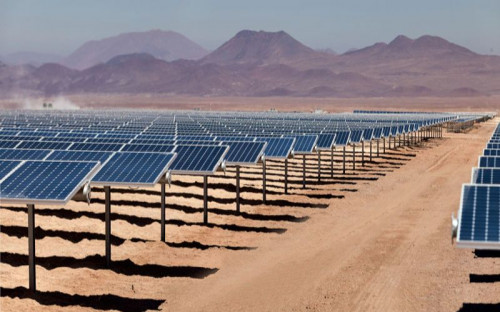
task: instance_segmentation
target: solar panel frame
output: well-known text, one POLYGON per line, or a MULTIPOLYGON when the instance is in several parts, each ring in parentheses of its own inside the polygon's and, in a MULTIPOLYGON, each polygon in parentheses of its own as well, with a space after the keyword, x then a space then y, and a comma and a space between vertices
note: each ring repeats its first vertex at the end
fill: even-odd
MULTIPOLYGON (((265 149, 267 146, 267 142, 262 142, 240 141, 223 141, 222 144, 224 145, 228 145, 229 149, 225 157, 226 165, 240 165, 244 166, 249 165, 254 165, 258 163, 264 153, 265 149), (232 161, 228 159, 232 156, 230 155, 237 147, 230 143, 237 143, 242 145, 255 146, 258 152, 252 152, 252 156, 251 160, 243 161, 241 159, 232 161)), ((247 154, 247 158, 251 155, 247 154)), ((237 153, 241 153, 239 150, 237 153)))
POLYGON ((471 178, 471 184, 492 184, 496 185, 496 184, 500 185, 500 168, 487 168, 489 167, 477 168, 477 167, 472 169, 471 178))
POLYGON ((318 137, 316 144, 316 149, 319 150, 325 151, 330 150, 332 150, 334 146, 336 135, 336 133, 326 133, 322 134, 319 134, 318 137))
POLYGON ((304 136, 295 136, 295 142, 293 146, 293 150, 295 154, 312 154, 314 151, 314 147, 315 149, 318 140, 318 136, 316 135, 306 135, 304 136))
MULTIPOLYGON (((100 168, 100 162, 82 162, 60 161, 29 161, 22 161, 22 164, 11 175, 4 179, 2 181, 0 185, 0 200, 2 203, 17 204, 33 204, 56 205, 63 205, 73 198, 76 194, 86 183, 90 181, 100 168), (5 192, 8 192, 11 185, 15 184, 15 187, 19 187, 23 184, 17 183, 12 183, 9 179, 16 179, 15 174, 21 174, 23 170, 27 170, 31 173, 36 172, 29 167, 37 164, 47 166, 57 164, 75 167, 80 166, 82 170, 78 173, 79 177, 75 178, 78 182, 66 192, 64 198, 39 198, 43 195, 39 193, 31 197, 4 197, 6 196, 5 192)), ((39 181, 35 179, 28 180, 29 177, 24 177, 22 181, 29 181, 30 185, 25 186, 34 192, 34 186, 40 186, 47 187, 54 183, 54 179, 48 181, 50 182, 45 185, 46 180, 39 181)), ((70 186, 69 181, 61 181, 54 186, 57 186, 63 183, 66 187, 70 186)), ((48 180, 50 176, 42 172, 37 177, 41 176, 48 180)), ((65 174, 65 179, 69 179, 69 176, 65 174)), ((59 168, 59 172, 61 173, 63 169, 59 168)), ((52 169, 51 172, 57 171, 52 169)))
POLYGON ((52 152, 49 150, 42 150, 36 149, 38 150, 22 149, 0 149, 0 159, 5 160, 43 160, 52 152))
MULTIPOLYGON (((108 160, 101 170, 96 174, 91 182, 91 185, 106 186, 118 186, 141 187, 153 187, 156 185, 169 169, 173 162, 177 158, 177 153, 153 153, 131 152, 115 152, 108 160), (171 156, 167 163, 163 167, 155 168, 156 170, 154 175, 150 175, 151 179, 147 182, 139 181, 139 179, 134 180, 122 178, 120 182, 115 178, 114 180, 108 177, 105 179, 100 176, 107 174, 107 170, 115 170, 110 174, 114 174, 120 168, 123 172, 125 168, 123 162, 116 164, 112 162, 116 160, 118 163, 120 159, 128 156, 146 157, 162 157, 171 156)), ((140 165, 145 163, 144 160, 138 163, 140 165)))
MULTIPOLYGON (((499 234, 496 241, 481 240, 477 240, 473 238, 475 229, 473 225, 471 225, 471 239, 463 238, 464 222, 464 204, 464 200, 466 192, 471 188, 476 188, 474 192, 474 196, 477 196, 477 188, 483 189, 492 187, 497 189, 500 195, 500 186, 496 185, 480 184, 463 184, 462 187, 460 203, 458 215, 458 219, 459 221, 457 231, 456 246, 459 248, 482 249, 489 250, 500 250, 500 236, 499 234)), ((474 197, 474 201, 473 208, 474 209, 473 214, 476 214, 477 202, 476 197, 474 197)), ((473 215, 472 222, 476 223, 476 219, 473 215)), ((498 224, 497 229, 500 234, 500 224, 498 224)), ((487 202, 487 198, 485 202, 483 199, 480 203, 487 202)), ((496 201, 497 202, 500 207, 500 200, 496 201)), ((500 220, 497 215, 498 223, 500 223, 500 220)), ((485 229, 485 238, 487 233, 485 229)), ((490 196, 489 192, 489 191, 487 196, 490 196)), ((500 210, 499 206, 496 208, 500 210)), ((496 212, 500 215, 500 212, 496 212)), ((490 212, 488 210, 488 215, 490 212)), ((490 207, 485 208, 489 209, 490 207)), ((485 224, 485 228, 487 227, 485 224)))
POLYGON ((206 147, 221 149, 224 148, 223 151, 210 170, 201 170, 179 169, 173 167, 177 164, 173 162, 171 169, 172 174, 185 175, 211 175, 215 174, 216 170, 220 167, 226 156, 229 150, 229 146, 221 145, 198 145, 184 145, 186 146, 178 145, 174 152, 178 153, 178 157, 177 161, 180 161, 180 159, 184 159, 185 155, 179 153, 179 148, 185 148, 206 147))

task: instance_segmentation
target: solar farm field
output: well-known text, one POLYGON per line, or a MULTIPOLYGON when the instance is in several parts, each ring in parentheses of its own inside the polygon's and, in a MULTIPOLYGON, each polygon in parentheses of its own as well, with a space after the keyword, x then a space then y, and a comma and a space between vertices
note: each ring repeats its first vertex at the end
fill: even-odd
MULTIPOLYGON (((425 311, 498 309, 500 286, 494 279, 499 270, 497 253, 457 249, 450 242, 450 216, 460 208, 460 187, 471 180, 470 168, 495 166, 494 146, 483 151, 489 144, 496 144, 497 136, 492 136, 499 120, 494 114, 464 113, 360 111, 332 114, 166 111, 5 111, 0 112, 0 277, 2 310, 86 311, 103 310, 132 311, 160 310, 169 311, 353 311, 425 311), (448 124, 468 123, 466 133, 446 132, 448 124)), ((487 184, 495 179, 492 168, 474 173, 472 178, 487 184)))

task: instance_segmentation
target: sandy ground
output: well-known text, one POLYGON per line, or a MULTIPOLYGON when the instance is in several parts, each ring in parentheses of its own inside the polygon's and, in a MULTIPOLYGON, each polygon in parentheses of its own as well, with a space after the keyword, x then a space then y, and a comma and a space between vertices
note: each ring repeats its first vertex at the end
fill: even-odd
POLYGON ((244 168, 242 172, 242 215, 235 214, 234 170, 209 178, 209 226, 202 224, 202 178, 175 176, 173 186, 167 190, 167 243, 160 242, 160 219, 159 189, 112 188, 112 267, 104 268, 104 192, 93 189, 93 204, 71 202, 65 207, 36 207, 38 295, 33 299, 26 290, 28 282, 27 251, 27 215, 25 207, 1 205, 0 262, 1 311, 91 311, 95 309, 110 309, 130 311, 160 308, 166 311, 448 311, 495 308, 484 304, 500 302, 500 254, 475 254, 472 250, 458 250, 450 243, 450 215, 458 209, 461 185, 470 180, 470 172, 499 119, 482 124, 466 134, 445 134, 444 138, 430 140, 419 146, 399 148, 361 166, 361 154, 356 155, 356 171, 352 170, 350 150, 346 175, 341 174, 341 154, 336 152, 334 177, 330 178, 329 155, 323 154, 321 183, 317 181, 316 156, 307 159, 308 188, 303 191, 301 157, 290 162, 290 194, 283 195, 283 162, 268 162, 268 204, 262 204, 261 167, 244 168))

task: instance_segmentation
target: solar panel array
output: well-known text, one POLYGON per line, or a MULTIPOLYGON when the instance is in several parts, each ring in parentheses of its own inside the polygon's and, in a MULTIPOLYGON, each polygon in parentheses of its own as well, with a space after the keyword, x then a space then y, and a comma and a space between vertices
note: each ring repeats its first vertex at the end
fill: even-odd
POLYGON ((496 145, 490 142, 500 139, 500 124, 498 124, 483 154, 488 156, 480 156, 478 164, 480 168, 473 168, 471 180, 471 184, 464 184, 462 188, 462 193, 461 202, 458 214, 458 225, 456 229, 457 247, 481 249, 500 249, 500 157, 491 155, 498 155, 494 152, 496 145))

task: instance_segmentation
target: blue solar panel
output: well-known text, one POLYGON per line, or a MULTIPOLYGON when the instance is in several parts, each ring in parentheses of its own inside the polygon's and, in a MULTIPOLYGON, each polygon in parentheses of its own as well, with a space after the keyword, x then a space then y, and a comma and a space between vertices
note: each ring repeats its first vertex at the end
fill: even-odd
MULTIPOLYGON (((9 160, 0 160, 0 181, 4 179, 7 174, 8 174, 21 163, 21 161, 9 160)), ((1 188, 0 190, 1 192, 1 188)))
POLYGON ((48 150, 34 150, 12 149, 0 149, 0 159, 9 160, 42 160, 51 152, 48 150))
POLYGON ((173 145, 163 145, 141 144, 128 144, 123 147, 122 151, 125 152, 147 152, 166 153, 170 153, 174 151, 175 146, 173 145))
POLYGON ((87 138, 85 141, 85 143, 106 143, 121 144, 128 143, 132 140, 128 138, 87 138))
POLYGON ((65 150, 73 143, 57 142, 33 142, 23 141, 15 148, 20 149, 36 149, 55 150, 65 150))
POLYGON ((75 194, 92 172, 98 166, 96 162, 77 162, 55 161, 25 161, 16 171, 0 183, 0 197, 1 201, 27 203, 44 202, 63 203, 67 202, 75 194))
POLYGON ((391 127, 383 127, 382 137, 383 136, 385 138, 389 137, 391 134, 391 127))
POLYGON ((382 136, 383 128, 375 128, 373 134, 373 138, 376 139, 380 139, 382 136))
POLYGON ((92 180, 96 184, 108 186, 121 184, 132 185, 153 185, 157 183, 161 177, 167 170, 174 158, 175 154, 150 153, 118 152, 113 155, 92 180))
POLYGON ((173 173, 177 173, 186 174, 190 173, 195 174, 212 174, 220 165, 224 157, 228 151, 228 146, 223 146, 191 145, 187 146, 183 145, 178 145, 175 150, 177 157, 172 164, 171 167, 173 173))
POLYGON ((500 143, 488 143, 487 146, 488 149, 500 149, 500 143))
POLYGON ((461 204, 459 214, 459 224, 457 236, 457 245, 463 247, 471 247, 479 249, 485 248, 488 249, 499 249, 500 245, 493 247, 491 243, 496 244, 500 243, 500 233, 499 229, 500 221, 500 186, 480 185, 463 185, 461 204))
POLYGON ((363 141, 368 141, 372 140, 373 136, 373 131, 374 133, 373 129, 368 128, 363 130, 363 141))
POLYGON ((122 148, 123 144, 118 144, 98 143, 73 143, 73 145, 67 150, 94 151, 118 151, 122 148))
POLYGON ((483 167, 498 168, 500 167, 500 157, 494 156, 483 156, 479 157, 479 167, 483 167))
POLYGON ((55 160, 78 161, 99 161, 102 165, 112 154, 112 152, 85 151, 53 151, 46 160, 55 160))
POLYGON ((350 142, 353 143, 360 143, 362 139, 363 134, 363 130, 352 130, 351 133, 350 138, 350 142))
POLYGON ((152 144, 169 145, 173 145, 175 144, 175 140, 171 139, 145 139, 137 138, 139 139, 135 139, 130 143, 135 144, 152 144))
POLYGON ((295 142, 295 138, 257 138, 258 141, 263 141, 268 143, 264 152, 266 158, 287 158, 290 154, 292 150, 293 146, 295 142))
POLYGON ((331 150, 334 144, 336 134, 334 133, 330 133, 326 134, 321 134, 318 136, 317 147, 318 149, 325 150, 331 150))
POLYGON ((485 149, 483 154, 485 155, 483 156, 500 156, 500 149, 485 149))
POLYGON ((247 141, 251 142, 255 141, 255 137, 237 136, 217 136, 217 141, 247 141))
POLYGON ((293 147, 294 152, 298 154, 306 154, 312 153, 316 144, 318 137, 315 135, 307 135, 305 136, 296 136, 295 139, 296 139, 295 143, 293 147))
POLYGON ((262 155, 264 151, 266 144, 265 142, 228 142, 224 141, 222 145, 228 145, 230 148, 226 155, 225 159, 227 163, 234 164, 253 164, 257 163, 259 159, 262 155))
POLYGON ((390 133, 393 137, 394 136, 398 135, 398 126, 392 126, 391 129, 390 133))
POLYGON ((472 176, 471 183, 476 184, 499 184, 500 186, 500 168, 474 168, 472 174, 472 176))
POLYGON ((14 141, 0 141, 0 148, 12 148, 16 147, 19 143, 20 142, 14 141))
POLYGON ((46 138, 42 138, 41 141, 44 142, 83 142, 87 139, 86 138, 82 138, 64 137, 48 137, 46 138))
POLYGON ((350 136, 350 132, 348 131, 344 131, 342 132, 338 132, 336 133, 335 142, 335 146, 346 146, 350 141, 349 142, 350 136))

